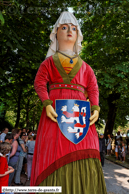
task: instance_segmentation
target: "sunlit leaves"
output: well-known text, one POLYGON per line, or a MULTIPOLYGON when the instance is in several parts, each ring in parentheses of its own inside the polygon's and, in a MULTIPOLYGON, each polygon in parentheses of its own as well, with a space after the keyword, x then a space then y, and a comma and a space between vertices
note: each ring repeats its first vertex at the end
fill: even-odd
MULTIPOLYGON (((129 75, 129 24, 128 26, 129 20, 129 16, 128 12, 129 4, 127 1, 114 1, 111 5, 111 1, 96 1, 95 3, 92 1, 87 1, 85 5, 82 2, 82 6, 79 9, 75 8, 76 12, 76 16, 80 19, 81 17, 81 25, 84 37, 83 49, 81 53, 81 57, 93 68, 97 77, 100 93, 100 105, 101 107, 100 118, 106 121, 107 115, 109 109, 107 105, 107 100, 109 96, 113 93, 120 93, 120 99, 115 102, 118 109, 117 113, 117 117, 122 116, 123 121, 124 125, 127 121, 125 117, 128 114, 127 111, 128 106, 125 106, 124 110, 119 109, 120 103, 126 103, 129 91, 129 83, 128 79, 129 75), (82 14, 84 9, 87 16, 82 14), (84 8, 89 7, 89 10, 84 8), (90 12, 90 15, 87 13, 90 12), (121 115, 120 110, 122 113, 121 115)), ((117 124, 118 126, 118 119, 117 124)))

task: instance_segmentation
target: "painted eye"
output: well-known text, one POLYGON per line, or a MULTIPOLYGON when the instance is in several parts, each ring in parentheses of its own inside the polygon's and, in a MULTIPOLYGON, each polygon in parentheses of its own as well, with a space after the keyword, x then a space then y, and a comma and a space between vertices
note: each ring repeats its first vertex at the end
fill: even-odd
POLYGON ((61 30, 66 30, 68 28, 65 26, 61 28, 63 29, 61 30))
POLYGON ((75 27, 71 28, 74 30, 72 31, 76 31, 76 28, 75 27))

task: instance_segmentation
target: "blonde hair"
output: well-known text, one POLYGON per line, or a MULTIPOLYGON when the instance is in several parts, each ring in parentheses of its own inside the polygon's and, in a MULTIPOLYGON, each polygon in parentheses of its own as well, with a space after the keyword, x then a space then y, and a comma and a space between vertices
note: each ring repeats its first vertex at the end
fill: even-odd
POLYGON ((6 155, 8 152, 9 154, 9 152, 11 149, 11 145, 10 144, 6 142, 2 142, 1 144, 0 142, 0 153, 4 155, 6 155))

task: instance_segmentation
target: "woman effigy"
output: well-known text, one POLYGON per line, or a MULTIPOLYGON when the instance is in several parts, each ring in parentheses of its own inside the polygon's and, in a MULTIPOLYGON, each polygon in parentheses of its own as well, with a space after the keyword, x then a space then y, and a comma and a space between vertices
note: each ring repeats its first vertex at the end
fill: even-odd
POLYGON ((68 12, 62 12, 54 27, 50 37, 52 41, 46 57, 46 60, 42 62, 37 73, 34 84, 35 89, 44 106, 39 123, 37 136, 33 160, 31 177, 31 181, 30 185, 35 186, 62 186, 62 194, 79 194, 83 193, 90 194, 105 194, 107 193, 104 179, 100 160, 99 145, 98 137, 94 123, 97 121, 99 114, 99 95, 97 81, 92 68, 78 56, 81 49, 81 42, 83 38, 79 25, 74 15, 68 12), (84 139, 77 144, 75 144, 65 137, 59 128, 56 119, 58 116, 55 110, 55 99, 74 99, 86 101, 86 94, 87 94, 90 102, 92 115, 90 118, 90 126, 84 139), (49 95, 47 91, 47 83, 49 84, 49 95))

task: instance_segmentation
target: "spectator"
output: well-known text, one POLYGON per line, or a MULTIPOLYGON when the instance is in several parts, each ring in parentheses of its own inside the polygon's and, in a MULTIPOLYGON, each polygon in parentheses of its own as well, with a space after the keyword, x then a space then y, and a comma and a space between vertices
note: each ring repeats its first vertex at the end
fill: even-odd
POLYGON ((122 160, 122 150, 120 145, 118 145, 118 157, 120 160, 121 162, 122 160))
POLYGON ((32 132, 32 136, 36 135, 35 134, 33 130, 32 132))
MULTIPOLYGON (((9 143, 11 146, 13 139, 13 135, 11 134, 6 134, 5 138, 5 142, 9 143)), ((6 153, 7 160, 9 163, 10 151, 7 155, 6 153)))
POLYGON ((1 152, 0 161, 0 193, 2 193, 2 186, 8 186, 8 184, 9 174, 13 172, 15 170, 10 166, 8 166, 6 158, 6 154, 11 150, 11 145, 9 143, 5 142, 4 142, 0 144, 0 154, 1 152))
POLYGON ((119 132, 118 130, 116 138, 117 145, 120 145, 122 140, 122 138, 120 134, 120 130, 119 132))
POLYGON ((2 142, 6 141, 5 140, 5 137, 9 130, 7 129, 9 128, 4 128, 3 132, 0 136, 1 143, 2 142))
POLYGON ((29 135, 27 136, 32 136, 32 131, 30 129, 27 134, 29 135))
POLYGON ((107 156, 111 155, 111 139, 110 134, 108 134, 108 138, 107 147, 107 156))
POLYGON ((33 136, 31 135, 29 135, 27 139, 25 140, 27 140, 26 143, 26 144, 30 142, 31 141, 32 141, 33 136))
POLYGON ((116 160, 118 160, 118 143, 116 141, 115 148, 115 152, 116 160))
POLYGON ((37 130, 34 130, 34 134, 37 135, 37 130))
POLYGON ((19 156, 21 149, 21 147, 18 143, 17 139, 19 138, 21 131, 20 129, 13 129, 12 132, 13 138, 12 149, 10 155, 9 161, 9 165, 13 167, 14 168, 14 172, 9 175, 9 183, 8 185, 10 186, 12 182, 13 178, 15 174, 16 169, 19 156))
POLYGON ((11 134, 6 134, 5 138, 5 142, 10 143, 8 144, 12 144, 13 139, 13 135, 11 134))
MULTIPOLYGON (((25 173, 27 176, 27 154, 25 154, 25 156, 23 160, 23 167, 21 173, 25 173)), ((28 131, 28 129, 26 130, 24 127, 23 131, 26 135, 24 139, 24 143, 25 145, 28 141, 28 133, 26 131, 28 131)))
POLYGON ((23 128, 22 131, 23 132, 26 134, 27 137, 27 133, 25 128, 23 128))
POLYGON ((26 134, 24 135, 26 135, 24 139, 24 143, 26 143, 28 139, 28 133, 25 131, 28 131, 24 128, 23 127, 22 132, 26 134))
POLYGON ((22 185, 22 183, 20 181, 20 177, 22 169, 24 157, 26 156, 26 150, 24 141, 26 137, 26 136, 25 132, 22 132, 19 139, 19 143, 21 147, 22 148, 19 156, 17 169, 15 177, 15 184, 18 185, 22 185))
POLYGON ((122 154, 123 164, 125 161, 125 145, 123 141, 122 146, 122 154))
MULTIPOLYGON (((114 136, 115 135, 111 134, 111 143, 115 142, 114 141, 114 136)), ((111 151, 112 149, 112 144, 111 146, 111 151)))
POLYGON ((129 139, 129 130, 128 128, 126 137, 127 147, 127 151, 128 151, 129 139))
POLYGON ((102 133, 100 134, 99 143, 100 152, 101 162, 101 163, 104 168, 104 164, 105 150, 105 139, 103 134, 102 133))
POLYGON ((111 139, 115 138, 114 137, 113 133, 112 135, 111 133, 111 139))
POLYGON ((35 145, 36 135, 32 136, 31 137, 31 141, 26 144, 27 148, 28 148, 27 159, 27 169, 28 179, 29 181, 31 176, 31 172, 33 157, 34 149, 35 145))

